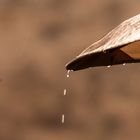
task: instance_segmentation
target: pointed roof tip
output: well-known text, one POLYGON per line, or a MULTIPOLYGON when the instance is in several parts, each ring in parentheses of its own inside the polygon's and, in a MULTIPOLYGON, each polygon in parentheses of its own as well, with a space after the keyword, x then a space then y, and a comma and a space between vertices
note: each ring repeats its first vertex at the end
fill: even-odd
POLYGON ((75 58, 66 64, 66 68, 67 70, 71 70, 76 71, 84 69, 91 67, 102 66, 108 65, 110 64, 109 60, 110 61, 109 57, 110 59, 109 53, 99 52, 97 53, 93 53, 84 55, 80 55, 75 58))
POLYGON ((66 70, 73 70, 70 65, 71 62, 67 63, 65 66, 66 70))
POLYGON ((66 67, 66 70, 70 70, 75 71, 81 70, 89 67, 90 65, 90 61, 91 63, 90 58, 92 55, 83 55, 85 56, 80 56, 73 59, 71 61, 67 63, 65 67, 66 67))
POLYGON ((66 70, 70 70, 75 71, 80 70, 79 66, 80 64, 79 60, 81 59, 76 58, 72 60, 65 65, 66 69, 66 70))
MULTIPOLYGON (((120 48, 127 46, 129 47, 128 48, 126 47, 129 51, 130 46, 135 46, 135 43, 133 42, 138 42, 139 45, 140 43, 140 14, 139 14, 123 22, 118 26, 115 28, 100 40, 97 42, 96 42, 83 51, 81 54, 74 59, 68 63, 65 66, 67 70, 71 70, 75 71, 87 68, 89 67, 104 66, 110 65, 112 60, 111 61, 112 54, 113 52, 113 58, 115 58, 114 61, 115 59, 114 65, 117 64, 125 63, 137 62, 140 60, 140 56, 139 55, 139 60, 137 59, 138 60, 129 57, 129 54, 124 51, 123 49, 121 50, 120 48), (117 50, 117 54, 114 53, 114 50, 117 50), (133 44, 131 45, 128 46, 128 44, 133 44), (120 56, 121 54, 121 58, 120 56)), ((137 53, 137 48, 136 51, 137 53)))

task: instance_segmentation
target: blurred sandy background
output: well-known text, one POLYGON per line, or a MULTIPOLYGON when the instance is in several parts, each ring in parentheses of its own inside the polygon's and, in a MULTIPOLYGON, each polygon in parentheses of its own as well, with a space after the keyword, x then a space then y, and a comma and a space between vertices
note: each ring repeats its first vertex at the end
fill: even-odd
POLYGON ((99 39, 124 20, 139 13, 140 9, 140 1, 136 0, 0 0, 0 88, 0 140, 133 140, 140 140, 140 64, 135 64, 123 66, 114 66, 110 68, 105 67, 89 69, 77 72, 70 73, 70 78, 66 78, 65 64, 83 50, 83 49, 99 39), (61 115, 65 113, 65 123, 61 125, 61 115), (67 88, 67 95, 63 97, 63 90, 67 88))

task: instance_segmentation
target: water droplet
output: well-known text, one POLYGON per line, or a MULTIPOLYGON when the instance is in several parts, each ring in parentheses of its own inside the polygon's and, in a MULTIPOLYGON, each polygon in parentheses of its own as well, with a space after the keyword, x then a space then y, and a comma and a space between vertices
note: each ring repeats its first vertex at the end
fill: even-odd
POLYGON ((127 65, 125 64, 127 63, 123 63, 123 66, 127 65))
POLYGON ((63 113, 62 115, 61 122, 64 123, 65 119, 65 117, 63 113))
POLYGON ((65 97, 67 90, 65 88, 63 93, 65 97))
POLYGON ((67 76, 68 79, 70 76, 70 70, 68 70, 67 73, 66 77, 67 76))
POLYGON ((108 65, 107 68, 110 68, 111 66, 112 65, 108 65))

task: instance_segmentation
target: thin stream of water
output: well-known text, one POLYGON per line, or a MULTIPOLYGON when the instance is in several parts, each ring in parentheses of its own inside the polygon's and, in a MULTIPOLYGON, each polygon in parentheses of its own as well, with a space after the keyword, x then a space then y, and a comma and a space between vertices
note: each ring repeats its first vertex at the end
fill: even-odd
MULTIPOLYGON (((65 116, 66 115, 62 114, 61 119, 61 120, 62 125, 65 121, 65 116)), ((70 70, 68 70, 66 76, 68 79, 70 76, 70 70)), ((64 96, 66 96, 67 92, 66 88, 65 90, 64 88, 63 95, 64 96)))
MULTIPOLYGON (((62 114, 61 119, 62 125, 65 121, 65 116, 66 115, 62 114)), ((70 76, 70 70, 68 70, 66 76, 68 79, 70 76)), ((63 95, 66 96, 67 92, 66 88, 65 90, 64 88, 63 95)), ((112 66, 110 65, 106 66, 109 68, 112 66)), ((123 65, 126 65, 126 63, 123 63, 123 65)), ((103 52, 106 53, 106 51, 103 52)))
MULTIPOLYGON (((61 119, 61 120, 62 125, 65 121, 65 116, 66 115, 62 114, 61 119)), ((63 94, 65 96, 67 91, 68 90, 64 89, 63 94)))

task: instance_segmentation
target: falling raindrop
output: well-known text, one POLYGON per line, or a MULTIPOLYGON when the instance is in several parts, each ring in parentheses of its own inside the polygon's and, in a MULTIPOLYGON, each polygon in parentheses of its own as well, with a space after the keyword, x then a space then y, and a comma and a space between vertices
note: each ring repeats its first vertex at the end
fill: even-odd
POLYGON ((70 70, 68 70, 67 73, 66 77, 67 76, 68 79, 70 75, 70 70))
MULTIPOLYGON (((70 71, 71 71, 73 70, 68 70, 66 76, 68 79, 70 76, 70 71)), ((65 119, 65 117, 63 113, 62 115, 61 122, 64 123, 65 119)), ((67 94, 67 90, 65 89, 64 88, 63 95, 65 96, 67 94)))
POLYGON ((61 122, 64 123, 65 119, 65 117, 63 113, 62 115, 61 122))
POLYGON ((63 93, 65 97, 67 90, 65 88, 63 93))

